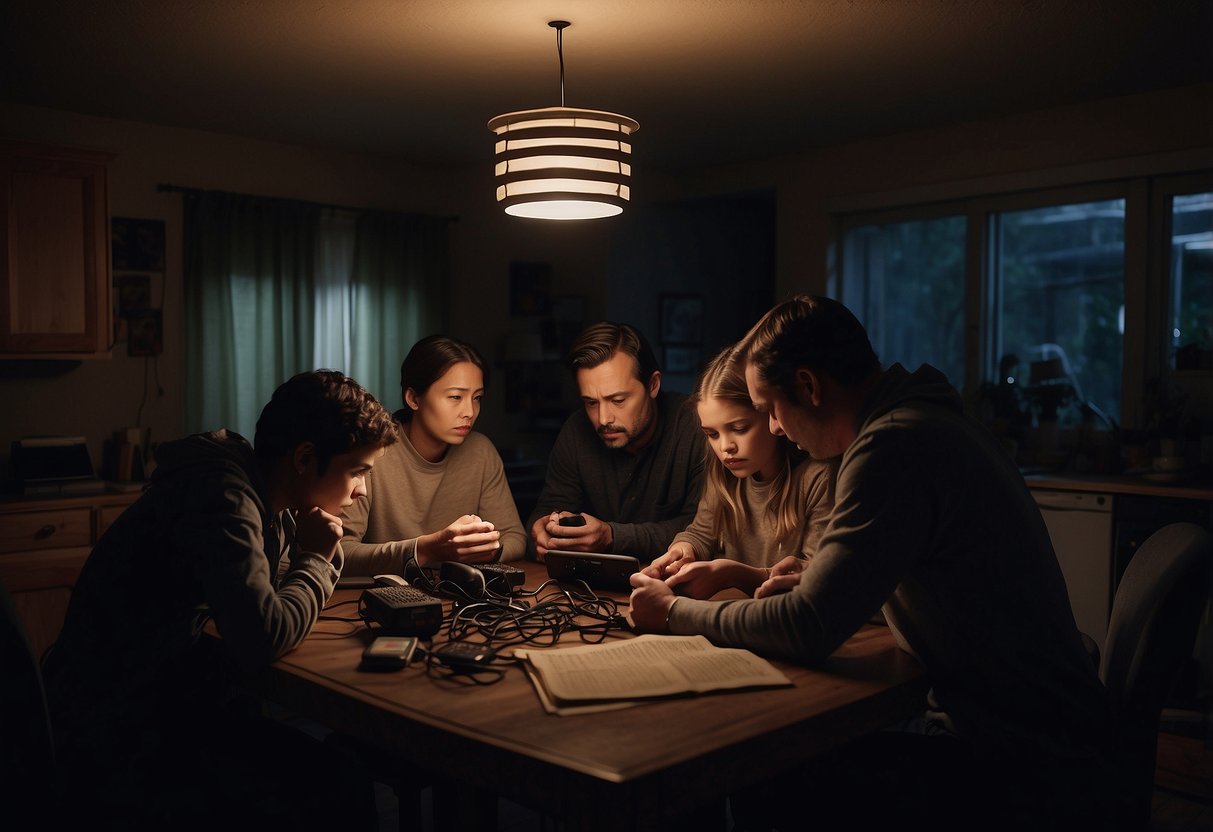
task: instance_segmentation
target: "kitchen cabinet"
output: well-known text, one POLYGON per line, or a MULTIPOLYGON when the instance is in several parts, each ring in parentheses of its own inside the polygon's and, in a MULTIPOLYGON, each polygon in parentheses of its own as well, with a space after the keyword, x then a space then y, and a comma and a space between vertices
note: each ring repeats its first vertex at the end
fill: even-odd
POLYGON ((107 193, 106 166, 112 156, 100 152, 15 143, 0 143, 0 267, 0 358, 83 359, 109 357, 112 342, 110 254, 110 224, 107 193))
POLYGON ((112 522, 139 497, 138 493, 101 494, 87 496, 42 498, 15 498, 0 500, 0 581, 11 595, 37 655, 41 655, 58 637, 73 586, 92 547, 112 522))
POLYGON ((1114 589, 1112 580, 1113 498, 1110 494, 1075 491, 1034 489, 1033 494, 1044 518, 1066 585, 1077 627, 1101 645, 1105 640, 1114 589))
MULTIPOLYGON (((1078 627, 1102 645, 1116 590, 1127 566, 1140 544, 1158 529, 1173 522, 1191 522, 1213 530, 1213 488, 1203 484, 1161 485, 1137 477, 1061 474, 1027 476, 1026 480, 1046 521, 1065 579, 1078 627)), ((1191 661, 1171 695, 1170 706, 1186 707, 1201 702, 1213 709, 1213 604, 1208 605, 1202 617, 1191 661)))

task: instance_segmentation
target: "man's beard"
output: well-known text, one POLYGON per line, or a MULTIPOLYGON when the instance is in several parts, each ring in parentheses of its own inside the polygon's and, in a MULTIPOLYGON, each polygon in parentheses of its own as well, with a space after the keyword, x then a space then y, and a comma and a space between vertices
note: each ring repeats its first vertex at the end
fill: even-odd
POLYGON ((640 417, 641 421, 633 428, 615 424, 597 427, 597 433, 607 447, 614 449, 621 449, 626 447, 638 438, 644 436, 652 424, 655 414, 655 407, 651 399, 648 399, 645 411, 640 417), (613 433, 618 435, 608 439, 607 433, 613 433))

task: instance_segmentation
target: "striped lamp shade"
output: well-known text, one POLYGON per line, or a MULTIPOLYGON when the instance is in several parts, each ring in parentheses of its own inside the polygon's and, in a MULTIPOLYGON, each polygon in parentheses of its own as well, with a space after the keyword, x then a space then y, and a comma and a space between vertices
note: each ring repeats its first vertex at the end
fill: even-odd
POLYGON ((560 220, 591 219, 619 215, 630 198, 631 137, 639 128, 638 122, 628 117, 608 112, 560 106, 508 113, 491 118, 487 127, 496 134, 496 199, 508 214, 520 217, 560 220))

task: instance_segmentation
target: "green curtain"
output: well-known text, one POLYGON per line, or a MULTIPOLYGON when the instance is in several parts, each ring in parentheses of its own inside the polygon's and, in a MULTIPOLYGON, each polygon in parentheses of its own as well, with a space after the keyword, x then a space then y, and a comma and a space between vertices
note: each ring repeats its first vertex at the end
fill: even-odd
POLYGON ((448 243, 449 223, 445 220, 414 215, 361 212, 357 218, 350 297, 350 324, 351 363, 348 373, 369 389, 390 411, 401 408, 400 365, 412 344, 424 336, 444 331, 448 306, 449 266, 448 243))
POLYGON ((399 363, 415 340, 443 327, 448 266, 447 220, 413 215, 331 208, 310 203, 211 191, 185 191, 184 294, 187 432, 229 427, 252 440, 260 410, 280 383, 298 372, 323 367, 342 370, 358 380, 392 409, 399 406, 399 363))

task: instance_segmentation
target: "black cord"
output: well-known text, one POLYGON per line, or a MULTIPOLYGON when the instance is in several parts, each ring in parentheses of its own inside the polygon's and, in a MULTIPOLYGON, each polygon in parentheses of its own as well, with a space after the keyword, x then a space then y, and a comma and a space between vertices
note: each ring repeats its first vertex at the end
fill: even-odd
POLYGON ((560 76, 561 107, 565 107, 565 70, 563 57, 562 40, 563 29, 570 25, 567 21, 553 21, 548 24, 556 29, 560 76))
MULTIPOLYGON (((433 568, 422 567, 412 554, 405 563, 405 574, 411 585, 427 593, 448 599, 451 605, 436 636, 445 638, 436 645, 425 649, 427 674, 449 671, 446 675, 472 677, 475 684, 490 684, 517 662, 509 657, 495 657, 492 664, 449 666, 435 661, 434 653, 447 643, 462 642, 482 645, 495 651, 514 645, 550 646, 557 643, 563 634, 573 632, 585 643, 600 643, 613 633, 621 633, 630 629, 627 619, 619 610, 619 602, 596 594, 583 580, 565 582, 549 579, 532 591, 520 590, 507 596, 485 587, 481 593, 474 595, 457 582, 435 577, 433 568), (481 678, 495 674, 499 676, 491 679, 481 678)), ((359 598, 359 617, 370 628, 374 622, 359 598)))
POLYGON ((357 617, 350 618, 332 615, 324 615, 323 613, 344 606, 359 604, 360 599, 352 599, 331 604, 323 608, 322 613, 318 616, 318 620, 333 621, 337 621, 349 623, 358 623, 367 621, 366 616, 362 615, 360 611, 357 617))

